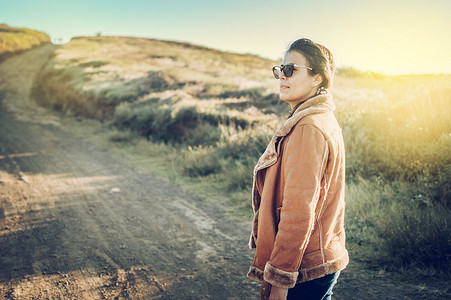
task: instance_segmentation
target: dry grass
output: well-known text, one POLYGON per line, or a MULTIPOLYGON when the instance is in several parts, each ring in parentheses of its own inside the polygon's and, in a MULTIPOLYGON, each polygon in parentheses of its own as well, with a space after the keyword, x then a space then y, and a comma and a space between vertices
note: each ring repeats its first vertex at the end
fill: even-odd
POLYGON ((13 54, 22 51, 30 49, 35 46, 39 45, 43 43, 50 43, 50 38, 46 34, 41 32, 25 28, 21 28, 11 27, 4 24, 0 24, 0 61, 13 54))
POLYGON ((228 109, 227 104, 239 104, 235 107, 246 106, 246 99, 241 99, 240 95, 224 96, 224 91, 240 91, 244 89, 261 88, 260 94, 265 95, 274 82, 264 73, 274 62, 249 55, 225 53, 184 43, 145 39, 117 37, 87 37, 74 39, 57 51, 56 56, 43 72, 44 77, 40 83, 45 89, 49 104, 63 110, 97 118, 107 118, 113 115, 115 106, 122 103, 135 107, 156 98, 170 105, 172 112, 184 107, 195 107, 199 112, 211 114, 216 113, 231 116, 254 117, 252 113, 247 114, 235 109, 228 109), (106 112, 99 116, 100 108, 106 112))

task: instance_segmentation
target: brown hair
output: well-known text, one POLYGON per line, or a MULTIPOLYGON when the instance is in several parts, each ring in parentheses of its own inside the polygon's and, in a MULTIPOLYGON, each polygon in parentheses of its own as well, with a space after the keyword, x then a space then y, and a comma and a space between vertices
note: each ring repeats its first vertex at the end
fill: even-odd
POLYGON ((320 87, 326 88, 326 89, 331 87, 333 83, 334 74, 335 68, 333 56, 331 52, 324 46, 316 43, 306 38, 302 38, 295 41, 291 44, 287 52, 295 51, 299 52, 305 56, 309 65, 313 70, 309 70, 311 76, 318 74, 322 77, 322 82, 320 87))

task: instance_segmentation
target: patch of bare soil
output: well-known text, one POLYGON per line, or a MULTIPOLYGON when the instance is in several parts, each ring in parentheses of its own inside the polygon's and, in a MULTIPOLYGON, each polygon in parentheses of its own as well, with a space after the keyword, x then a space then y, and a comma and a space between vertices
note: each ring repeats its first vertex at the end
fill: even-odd
MULTIPOLYGON (((59 116, 36 105, 30 99, 29 95, 36 74, 57 46, 47 45, 11 58, 0 64, 0 231, 0 299, 259 299, 259 285, 246 278, 253 252, 246 247, 250 225, 231 221, 214 205, 165 182, 155 176, 135 170, 87 141, 72 134, 70 129, 61 124, 59 116)), ((395 284, 385 277, 370 275, 354 263, 343 272, 335 291, 335 299, 434 299, 438 293, 425 287, 422 292, 414 283, 395 284)))

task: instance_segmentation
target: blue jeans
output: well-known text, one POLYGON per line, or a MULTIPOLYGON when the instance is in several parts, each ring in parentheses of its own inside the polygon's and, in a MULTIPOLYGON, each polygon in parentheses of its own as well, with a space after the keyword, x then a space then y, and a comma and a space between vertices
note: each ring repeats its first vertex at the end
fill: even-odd
POLYGON ((287 299, 290 300, 298 299, 319 300, 331 300, 332 290, 337 281, 340 271, 335 273, 313 280, 297 284, 292 288, 288 290, 288 294, 287 299))

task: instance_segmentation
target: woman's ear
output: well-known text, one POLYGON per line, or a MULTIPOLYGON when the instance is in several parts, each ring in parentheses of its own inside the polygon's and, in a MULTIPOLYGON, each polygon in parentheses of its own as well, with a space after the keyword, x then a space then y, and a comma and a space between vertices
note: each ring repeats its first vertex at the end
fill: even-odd
POLYGON ((323 80, 320 74, 315 74, 313 77, 313 86, 315 87, 320 86, 323 81, 323 80))

